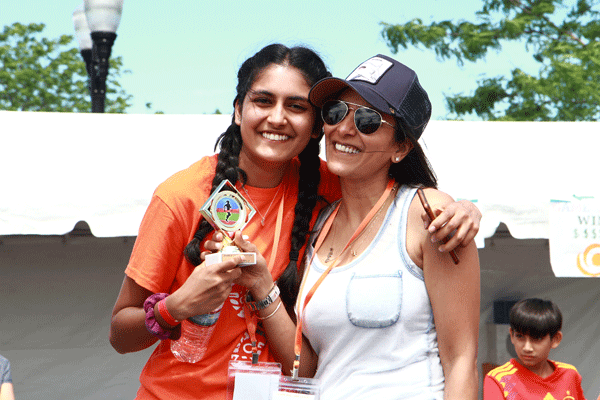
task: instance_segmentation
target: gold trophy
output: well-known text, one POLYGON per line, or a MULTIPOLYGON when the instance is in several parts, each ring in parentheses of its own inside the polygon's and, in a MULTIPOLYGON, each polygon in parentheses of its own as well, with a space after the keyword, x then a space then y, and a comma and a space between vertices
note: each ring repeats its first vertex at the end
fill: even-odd
POLYGON ((222 247, 220 251, 206 256, 206 261, 208 265, 219 262, 222 262, 240 255, 244 256, 244 261, 237 265, 242 266, 252 265, 256 264, 256 254, 251 252, 242 252, 233 242, 232 236, 235 231, 241 230, 245 227, 256 212, 255 210, 229 180, 223 180, 199 211, 202 215, 213 227, 217 231, 219 231, 223 234, 222 247))

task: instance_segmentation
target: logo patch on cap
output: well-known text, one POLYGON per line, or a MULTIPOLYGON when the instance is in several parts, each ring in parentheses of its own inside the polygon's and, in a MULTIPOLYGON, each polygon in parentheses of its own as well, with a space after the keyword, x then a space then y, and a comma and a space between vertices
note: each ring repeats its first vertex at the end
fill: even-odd
POLYGON ((347 81, 354 80, 360 80, 365 81, 369 83, 374 84, 383 76, 388 69, 392 67, 393 63, 380 57, 373 57, 359 65, 355 70, 350 73, 346 79, 347 81))

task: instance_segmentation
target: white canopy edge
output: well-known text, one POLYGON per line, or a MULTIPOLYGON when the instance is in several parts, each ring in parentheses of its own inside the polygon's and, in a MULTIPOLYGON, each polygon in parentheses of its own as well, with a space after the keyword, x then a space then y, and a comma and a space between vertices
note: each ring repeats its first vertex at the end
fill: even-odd
MULTIPOLYGON (((172 174, 187 167, 205 155, 213 154, 216 140, 231 122, 231 115, 153 115, 20 112, 0 111, 2 144, 0 154, 0 235, 52 235, 69 233, 78 221, 87 221, 94 235, 100 237, 135 236, 154 189, 172 174)), ((595 182, 600 126, 599 122, 475 122, 431 121, 422 139, 431 163, 439 179, 439 188, 457 198, 473 200, 484 215, 477 239, 478 247, 483 247, 484 239, 493 235, 500 222, 504 222, 515 238, 548 238, 550 200, 572 200, 577 196, 600 196, 600 186, 595 182)))

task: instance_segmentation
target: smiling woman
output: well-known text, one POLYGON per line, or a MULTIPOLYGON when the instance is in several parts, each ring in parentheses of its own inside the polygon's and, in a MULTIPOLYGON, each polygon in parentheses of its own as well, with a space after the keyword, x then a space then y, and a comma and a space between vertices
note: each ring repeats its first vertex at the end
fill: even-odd
MULTIPOLYGON (((280 279, 286 269, 293 275, 299 255, 307 236, 318 198, 333 200, 340 196, 337 179, 328 173, 318 156, 320 123, 315 123, 316 109, 307 101, 310 88, 316 81, 330 75, 322 60, 313 51, 303 47, 290 48, 275 44, 267 46, 243 63, 239 70, 234 119, 230 126, 219 138, 220 153, 201 160, 167 180, 156 189, 142 223, 119 296, 114 307, 110 336, 111 344, 120 353, 139 351, 161 340, 142 372, 137 399, 162 399, 185 398, 224 399, 227 392, 227 369, 230 360, 249 360, 260 347, 259 361, 268 361, 272 357, 263 334, 249 326, 241 309, 247 288, 256 282, 256 277, 242 272, 233 261, 201 266, 200 247, 213 227, 198 212, 213 190, 226 178, 244 192, 262 217, 251 219, 243 233, 257 244, 259 251, 271 261, 268 273, 270 281, 280 279), (207 313, 224 304, 208 347, 201 361, 194 365, 178 360, 171 351, 170 343, 179 337, 180 321, 196 315, 207 313)), ((282 298, 290 297, 284 289, 282 298)))
POLYGON ((324 104, 323 116, 328 168, 341 179, 342 200, 325 211, 319 221, 322 227, 314 246, 310 246, 312 264, 306 276, 299 307, 305 327, 305 337, 315 351, 314 375, 324 383, 322 399, 346 399, 370 397, 397 399, 400 392, 405 399, 421 398, 427 392, 427 398, 475 399, 477 392, 477 373, 476 368, 479 302, 479 266, 476 248, 473 242, 460 250, 460 266, 452 269, 450 256, 439 254, 419 220, 423 209, 415 195, 417 187, 425 186, 429 198, 450 200, 449 196, 435 189, 437 183, 417 140, 423 132, 431 115, 431 104, 414 71, 393 59, 379 54, 360 64, 346 79, 326 78, 312 88, 309 97, 314 104, 324 104), (332 101, 352 104, 344 114, 332 116, 327 106, 332 101), (389 361, 381 365, 372 365, 376 359, 389 361), (363 293, 377 293, 377 301, 363 293), (390 342, 389 336, 399 338, 390 342))

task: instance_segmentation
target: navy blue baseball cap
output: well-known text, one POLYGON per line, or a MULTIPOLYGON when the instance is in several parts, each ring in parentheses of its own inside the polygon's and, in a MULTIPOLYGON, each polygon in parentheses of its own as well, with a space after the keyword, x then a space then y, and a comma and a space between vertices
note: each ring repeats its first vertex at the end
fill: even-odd
POLYGON ((416 140, 421 136, 431 116, 432 107, 426 91, 422 88, 414 71, 403 64, 389 57, 379 54, 363 62, 345 79, 331 77, 320 80, 310 90, 309 99, 315 106, 320 107, 328 100, 346 88, 350 88, 355 91, 374 108, 381 112, 400 118, 411 130, 416 140))

